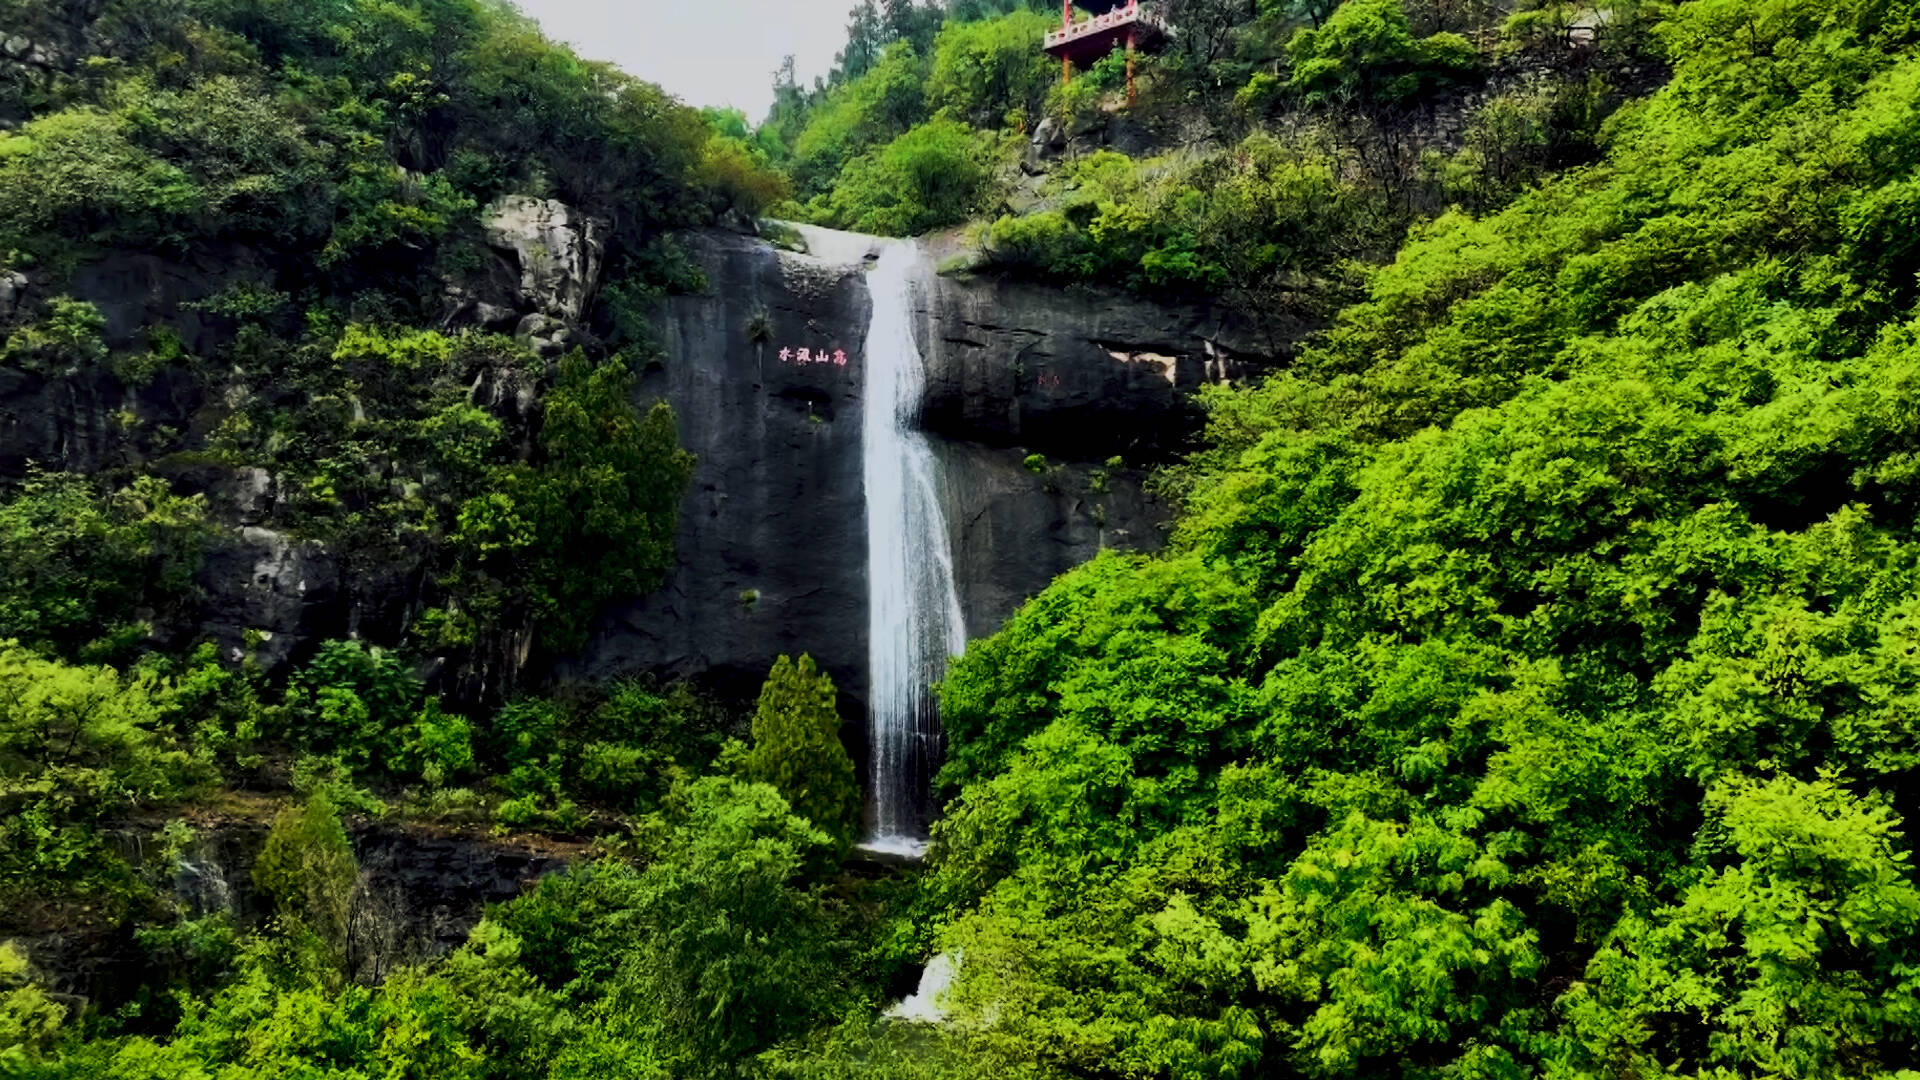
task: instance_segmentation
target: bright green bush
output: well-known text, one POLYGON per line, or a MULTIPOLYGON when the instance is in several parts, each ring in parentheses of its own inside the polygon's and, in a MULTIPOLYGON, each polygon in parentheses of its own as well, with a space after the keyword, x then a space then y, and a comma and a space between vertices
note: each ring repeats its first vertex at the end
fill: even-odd
POLYGON ((883 146, 847 163, 829 195, 814 200, 815 216, 837 227, 884 235, 907 236, 958 223, 980 210, 991 193, 994 160, 1000 154, 996 139, 951 120, 936 119, 916 127, 883 146))
POLYGON ((846 165, 871 148, 903 134, 926 118, 926 61, 903 42, 888 49, 873 68, 847 84, 835 89, 814 109, 793 144, 793 170, 799 195, 808 198, 828 191, 846 165))
POLYGON ((1039 50, 1044 33, 1057 26, 1057 20, 1043 13, 1016 11, 1001 17, 976 21, 950 21, 943 26, 936 40, 926 86, 928 105, 981 128, 996 125, 1010 115, 1037 116, 1043 97, 1057 76, 1056 66, 1039 50))
POLYGON ((359 867, 336 807, 323 795, 317 794, 283 809, 276 817, 251 872, 254 885, 273 900, 280 915, 316 937, 324 945, 336 968, 345 968, 355 889, 359 879, 359 867))
MULTIPOLYGON (((1915 566, 1916 270, 1903 245, 1857 246, 1848 227, 1897 204, 1916 161, 1907 132, 1920 106, 1908 7, 1743 6, 1761 47, 1734 36, 1677 58, 1673 85, 1612 121, 1608 155, 1481 218, 1452 213, 1422 228, 1297 365, 1253 388, 1208 393, 1213 450, 1189 467, 1185 516, 1167 555, 1101 558, 1063 577, 953 667, 941 693, 949 751, 932 889, 951 914, 938 944, 966 955, 956 1004, 1032 1056, 1074 1072, 1216 1076, 1905 1075, 1920 1028, 1913 998, 1912 784, 1920 753, 1899 708, 1911 695, 1915 566)), ((1732 5, 1677 7, 1665 33, 1691 42, 1735 23, 1732 5)), ((1311 178, 1310 164, 1279 161, 1275 183, 1311 178)))
POLYGON ((1478 66, 1478 55, 1469 43, 1455 34, 1438 34, 1422 40, 1414 39, 1401 0, 1345 0, 1320 26, 1300 31, 1287 46, 1292 63, 1291 88, 1309 103, 1323 104, 1350 101, 1366 109, 1399 105, 1437 86, 1471 77, 1478 66))
POLYGON ((30 898, 43 904, 68 896, 87 897, 108 915, 118 915, 145 892, 133 870, 109 845, 99 828, 117 815, 170 802, 216 779, 208 762, 193 755, 191 744, 168 725, 173 686, 145 671, 126 679, 109 668, 67 666, 7 642, 0 645, 0 792, 9 810, 0 824, 0 897, 13 904, 30 898))
POLYGON ((141 477, 130 487, 106 497, 81 476, 32 472, 12 493, 0 496, 0 636, 68 655, 111 659, 153 629, 142 621, 143 614, 168 614, 188 600, 209 532, 204 497, 177 497, 159 478, 141 477))
POLYGON ((51 1001, 43 990, 28 981, 29 971, 26 958, 10 943, 0 944, 0 1062, 15 1067, 38 1060, 51 1046, 54 1036, 65 1019, 67 1010, 51 1001))
POLYGON ((285 701, 287 733, 292 742, 314 752, 337 756, 358 771, 370 768, 392 769, 399 765, 406 730, 420 713, 424 689, 419 680, 392 654, 356 641, 334 641, 324 644, 316 656, 290 678, 285 701))
POLYGON ((793 813, 772 787, 709 777, 691 784, 684 793, 684 812, 657 861, 642 874, 634 889, 636 927, 630 956, 609 990, 611 1017, 648 1033, 668 1067, 703 1075, 724 1075, 749 1056, 800 1030, 837 1001, 839 969, 832 952, 832 916, 819 889, 798 884, 799 874, 835 841, 793 813))

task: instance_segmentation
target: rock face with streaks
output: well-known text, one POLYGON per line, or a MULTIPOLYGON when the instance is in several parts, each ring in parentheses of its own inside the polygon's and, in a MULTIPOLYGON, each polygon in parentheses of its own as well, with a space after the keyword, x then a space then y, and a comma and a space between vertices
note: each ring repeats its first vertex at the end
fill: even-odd
MULTIPOLYGON (((836 680, 847 716, 863 714, 867 655, 866 529, 862 471, 862 383, 870 303, 861 264, 835 265, 746 236, 715 230, 689 236, 687 246, 709 282, 705 293, 668 298, 656 316, 667 360, 644 375, 639 393, 669 400, 679 418, 683 444, 700 459, 679 525, 679 565, 659 592, 606 611, 586 652, 562 669, 564 677, 592 681, 645 672, 695 679, 739 700, 750 699, 777 655, 809 651, 836 680), (803 349, 809 358, 844 350, 848 365, 799 361, 803 349)), ((922 422, 933 438, 968 634, 985 636, 1054 577, 1105 550, 1159 547, 1169 510, 1142 492, 1145 469, 1184 444, 1196 428, 1195 389, 1246 372, 1254 351, 1224 315, 1193 307, 1166 307, 1116 295, 998 281, 937 278, 929 268, 917 290, 918 336, 929 374, 922 422)))
POLYGON ((644 372, 637 392, 669 401, 678 416, 682 444, 699 458, 680 516, 677 566, 657 592, 608 610, 586 652, 563 673, 592 681, 642 671, 694 678, 731 697, 751 698, 777 656, 812 651, 852 704, 864 693, 866 645, 865 529, 861 453, 863 406, 861 391, 868 302, 859 266, 836 266, 732 232, 701 232, 687 245, 710 283, 705 294, 669 297, 655 317, 666 360, 644 372), (800 351, 848 354, 848 364, 797 362, 800 351))
POLYGON ((925 353, 930 367, 925 420, 928 429, 951 438, 1025 448, 1073 460, 1102 460, 1116 453, 1155 460, 1184 445, 1196 427, 1193 393, 1202 385, 1244 377, 1258 362, 1255 342, 1224 313, 1191 305, 1159 305, 1114 291, 1081 286, 1070 290, 985 276, 977 279, 938 278, 927 296, 925 353))
MULTIPOLYGON (((695 679, 737 700, 751 699, 776 656, 810 651, 843 690, 847 716, 863 714, 867 663, 866 509, 862 462, 869 258, 839 263, 779 248, 748 230, 709 229, 682 237, 709 284, 702 293, 664 298, 654 316, 663 358, 641 373, 636 395, 670 402, 698 466, 681 511, 677 567, 656 593, 608 606, 585 650, 554 665, 559 678, 596 682, 644 673, 695 679)), ((1180 448, 1196 428, 1195 389, 1240 375, 1255 352, 1226 317, 1202 308, 1158 305, 1113 293, 934 275, 935 242, 915 290, 915 332, 928 370, 920 423, 933 437, 967 633, 984 636, 1054 577, 1104 550, 1157 547, 1168 511, 1141 492, 1145 469, 1180 448)), ((105 370, 44 371, 0 366, 0 476, 19 477, 32 465, 85 472, 142 464, 168 477, 183 494, 206 494, 225 533, 212 545, 199 582, 204 599, 196 624, 168 629, 180 639, 213 639, 225 655, 250 654, 277 673, 331 636, 402 640, 428 566, 421 550, 335 550, 285 531, 281 478, 187 454, 154 461, 140 434, 164 428, 202 434, 235 403, 171 375, 131 388, 105 370)), ((587 334, 601 269, 603 224, 551 200, 514 196, 493 206, 485 219, 494 258, 447 289, 446 326, 516 331, 549 356, 587 334)), ((61 290, 100 307, 110 346, 127 347, 149 326, 167 326, 197 355, 216 355, 223 332, 196 302, 241 283, 265 287, 273 278, 256 253, 237 248, 176 259, 122 252, 82 267, 61 290)), ((505 371, 481 373, 471 399, 531 431, 540 405, 532 382, 505 371)), ((0 274, 0 327, 26 317, 47 291, 28 274, 0 274)))

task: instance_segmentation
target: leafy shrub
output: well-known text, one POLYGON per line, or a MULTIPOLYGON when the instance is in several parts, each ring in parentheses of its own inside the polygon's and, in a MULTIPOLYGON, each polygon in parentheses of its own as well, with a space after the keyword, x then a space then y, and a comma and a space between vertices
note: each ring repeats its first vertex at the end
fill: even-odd
POLYGON ((0 505, 0 638, 11 638, 73 656, 84 654, 103 659, 122 651, 150 629, 137 621, 143 612, 169 613, 189 598, 208 534, 204 497, 176 497, 162 479, 144 476, 111 497, 103 497, 89 481, 73 475, 32 472, 0 505))
POLYGON ((633 952, 611 987, 609 1006, 616 1018, 651 1033, 662 1057, 687 1071, 712 1075, 798 1031, 835 1001, 839 969, 830 947, 831 915, 819 890, 795 884, 800 872, 834 841, 792 813, 772 787, 709 777, 687 787, 683 814, 657 860, 644 871, 634 889, 633 952), (793 994, 796 986, 809 987, 807 995, 793 994))
POLYGON ((872 69, 830 93, 812 113, 793 144, 793 171, 801 197, 813 197, 839 185, 837 179, 846 165, 876 145, 880 145, 908 131, 928 116, 925 94, 926 63, 909 44, 899 42, 888 49, 872 69))
POLYGON ((108 668, 66 666, 9 643, 0 643, 0 790, 6 791, 9 811, 0 824, 0 891, 9 903, 47 902, 66 895, 88 896, 106 904, 109 915, 120 911, 142 891, 130 867, 109 848, 98 827, 114 815, 174 799, 216 778, 205 761, 196 761, 187 742, 166 729, 171 685, 146 672, 126 679, 108 668))
POLYGON ((0 1061, 14 1068, 36 1061, 51 1048, 55 1036, 65 1019, 66 1010, 49 999, 44 991, 30 983, 27 960, 12 943, 0 943, 0 1061))
POLYGON ((290 678, 285 701, 289 734, 297 744, 319 753, 337 755, 358 771, 373 767, 391 769, 400 765, 404 734, 420 713, 423 688, 419 680, 394 656, 376 647, 371 649, 359 641, 332 641, 324 644, 314 658, 290 678))
POLYGON ((851 845, 860 824, 862 799, 853 764, 840 739, 841 720, 837 708, 837 693, 830 677, 818 671, 811 657, 803 655, 797 663, 785 655, 777 660, 761 690, 753 720, 753 745, 745 764, 748 777, 778 790, 795 812, 832 838, 843 850, 851 845))
POLYGON ((1423 40, 1414 39, 1401 0, 1347 0, 1319 27, 1300 31, 1287 47, 1293 66, 1289 84, 1306 102, 1322 104, 1350 100, 1369 108, 1397 105, 1438 86, 1470 77, 1478 67, 1478 55, 1468 42, 1454 34, 1438 34, 1423 40))
POLYGON ((330 949, 339 965, 344 965, 354 893, 359 877, 358 864, 336 808, 324 795, 317 794, 283 809, 277 816, 251 873, 256 887, 274 900, 280 915, 316 935, 330 949))
POLYGON ((937 119, 916 127, 884 146, 847 163, 829 196, 814 200, 814 215, 838 227, 886 235, 913 235, 960 222, 981 208, 991 190, 993 158, 1000 152, 993 139, 951 120, 937 119))
POLYGON ((15 330, 0 349, 0 362, 42 374, 57 372, 102 360, 109 354, 104 340, 105 319, 93 303, 55 296, 50 302, 42 319, 15 330))
POLYGON ((1035 113, 1055 75, 1054 66, 1039 48, 1044 33, 1055 26, 1055 21, 1044 13, 1016 11, 1000 17, 978 21, 948 21, 936 39, 926 86, 928 105, 955 118, 982 127, 993 125, 1010 112, 1035 113))

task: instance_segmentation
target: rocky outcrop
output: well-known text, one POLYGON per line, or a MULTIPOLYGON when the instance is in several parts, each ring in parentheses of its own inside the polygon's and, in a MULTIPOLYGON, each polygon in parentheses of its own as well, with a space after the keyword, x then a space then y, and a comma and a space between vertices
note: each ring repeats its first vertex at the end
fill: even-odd
MULTIPOLYGON (((544 876, 563 870, 579 856, 584 845, 534 837, 501 840, 477 835, 477 831, 389 822, 348 822, 361 876, 351 903, 354 960, 363 975, 379 975, 400 964, 438 956, 460 946, 489 907, 515 899, 544 876)), ((256 927, 274 914, 272 901, 254 886, 251 873, 270 831, 264 820, 204 823, 189 850, 176 854, 157 850, 152 828, 126 828, 115 837, 122 854, 183 917, 225 916, 241 927, 256 927)), ((74 1006, 95 1005, 108 1010, 124 1002, 127 989, 141 984, 145 951, 130 938, 130 926, 108 926, 56 904, 0 914, 0 935, 25 949, 41 983, 74 1006)))
MULTIPOLYGON (((202 607, 201 634, 213 640, 225 658, 237 662, 251 654, 264 670, 278 671, 309 645, 345 633, 348 613, 344 606, 340 563, 322 543, 299 540, 274 530, 246 525, 220 539, 208 554, 198 579, 205 598, 202 607)), ((241 483, 265 485, 265 474, 257 470, 243 471, 260 475, 245 477, 241 483)))
MULTIPOLYGON (((667 297, 653 314, 664 358, 641 372, 639 398, 668 400, 698 464, 679 519, 678 564, 659 591, 606 609, 586 650, 555 665, 560 678, 597 682, 644 673, 696 679, 734 699, 750 699, 777 655, 811 652, 844 691, 846 716, 863 716, 868 648, 862 392, 870 304, 861 261, 839 266, 743 232, 718 229, 687 235, 684 245, 709 282, 704 293, 667 297)), ((1157 547, 1167 511, 1140 492, 1141 469, 1178 447, 1194 428, 1193 390, 1243 372, 1251 350, 1229 318, 1200 307, 1167 307, 1109 293, 931 274, 942 252, 931 244, 918 293, 918 333, 929 371, 922 423, 934 436, 968 632, 985 635, 1056 575, 1108 548, 1157 547)), ((424 592, 431 552, 393 545, 334 549, 287 532, 280 477, 143 442, 140 431, 204 432, 235 404, 163 374, 148 387, 127 387, 106 370, 49 373, 0 368, 0 474, 19 476, 31 461, 84 472, 131 464, 164 474, 182 494, 205 494, 227 532, 212 545, 199 580, 203 601, 196 623, 168 631, 182 641, 212 638, 226 657, 249 655, 277 673, 332 636, 398 641, 424 592)), ((489 220, 497 257, 449 290, 449 325, 518 329, 549 353, 580 336, 600 271, 599 224, 542 199, 505 200, 489 220)), ((69 291, 100 306, 111 342, 124 347, 151 325, 168 325, 200 356, 216 355, 223 332, 194 303, 238 283, 271 284, 248 251, 182 260, 115 254, 79 270, 69 291)), ((469 396, 531 439, 538 379, 507 369, 478 372, 469 396)), ((22 284, 0 280, 17 304, 22 284)))
POLYGON ((0 323, 12 319, 24 299, 28 285, 28 279, 19 272, 0 272, 0 323))
POLYGON ((582 319, 599 283, 607 224, 555 200, 516 195, 504 198, 487 209, 483 223, 490 246, 513 259, 519 271, 519 306, 564 323, 582 319))
POLYGON ((1156 304, 1116 291, 1081 286, 1067 289, 992 277, 940 278, 927 291, 922 350, 928 361, 926 428, 946 437, 1028 449, 1080 461, 1096 461, 1121 453, 1140 463, 1185 446, 1199 422, 1192 395, 1203 385, 1244 378, 1266 365, 1257 341, 1230 313, 1201 306, 1156 304))
MULTIPOLYGON (((864 716, 867 652, 866 528, 862 454, 864 352, 869 303, 861 265, 836 265, 717 229, 686 238, 709 284, 706 293, 669 298, 656 316, 667 360, 644 376, 639 393, 669 400, 679 419, 682 442, 700 459, 679 523, 679 563, 659 592, 607 611, 585 653, 562 669, 567 678, 595 681, 643 672, 696 679, 739 700, 750 699, 777 655, 810 651, 842 688, 844 716, 864 716), (800 363, 801 348, 811 356, 845 350, 848 365, 800 363)), ((1057 575, 1109 548, 1150 549, 1160 545, 1168 510, 1143 493, 1141 467, 1192 430, 1191 391, 1240 370, 1228 350, 1233 327, 1212 313, 1029 286, 939 280, 928 273, 920 283, 919 332, 930 375, 924 422, 933 433, 967 631, 984 636, 1057 575)))
POLYGON ((957 590, 970 639, 992 634, 1026 601, 1048 586, 1054 578, 1108 550, 1154 550, 1162 544, 1171 509, 1144 493, 1138 470, 1077 462, 1028 462, 1021 452, 969 442, 937 441, 936 450, 941 468, 957 590))

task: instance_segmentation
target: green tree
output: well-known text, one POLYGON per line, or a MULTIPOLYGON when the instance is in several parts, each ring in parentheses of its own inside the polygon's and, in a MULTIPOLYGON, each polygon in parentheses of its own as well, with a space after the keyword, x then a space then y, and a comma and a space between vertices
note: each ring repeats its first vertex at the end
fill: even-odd
POLYGON ((1444 33, 1420 40, 1414 38, 1401 0, 1345 0, 1322 25, 1300 31, 1287 46, 1293 64, 1291 87, 1307 101, 1322 104, 1350 101, 1365 109, 1397 105, 1435 87, 1470 76, 1478 66, 1477 54, 1463 38, 1444 33))
POLYGON ((883 144, 904 133, 926 118, 926 61, 910 45, 898 44, 889 47, 875 64, 858 78, 832 90, 811 110, 806 125, 793 140, 793 170, 800 197, 807 198, 827 192, 845 166, 873 146, 883 144))
POLYGON ((1698 872, 1678 903, 1643 917, 1629 917, 1589 965, 1588 982, 1569 995, 1569 1007, 1593 1063, 1624 1061, 1671 1075, 1704 1077, 1736 1071, 1792 1076, 1906 1077, 1913 1032, 1920 1026, 1920 898, 1893 814, 1847 793, 1831 780, 1778 779, 1720 784, 1706 799, 1711 821, 1699 845, 1714 865, 1698 872), (1716 1034, 1703 1043, 1688 1036, 1701 1028, 1716 1034))
POLYGON ((461 505, 451 540, 458 568, 448 580, 459 612, 443 612, 441 617, 476 623, 487 631, 494 669, 510 686, 534 642, 558 652, 579 646, 599 605, 616 596, 641 594, 655 587, 671 565, 679 504, 693 469, 693 456, 680 449, 673 412, 662 402, 642 412, 631 403, 633 376, 618 357, 597 365, 577 351, 560 361, 556 382, 547 395, 539 441, 544 454, 538 464, 504 466, 494 470, 492 487, 461 505))
POLYGON ((659 859, 646 869, 636 888, 634 950, 613 984, 610 999, 613 1014, 652 1032, 665 1062, 705 1075, 731 1074, 739 1062, 796 1031, 837 1002, 839 971, 831 952, 831 917, 820 890, 798 883, 803 870, 835 841, 790 811, 785 801, 769 786, 711 777, 692 783, 684 792, 684 810, 659 859))
POLYGON ((108 659, 156 629, 140 620, 142 615, 172 614, 192 596, 192 585, 209 533, 204 496, 180 497, 157 477, 142 477, 112 496, 103 496, 93 483, 76 475, 33 472, 12 492, 0 498, 0 638, 12 638, 67 654, 108 659))
POLYGON ((933 58, 926 85, 928 103, 934 108, 981 127, 997 126, 1012 114, 1025 118, 1037 117, 1041 101, 1056 76, 1054 67, 1039 48, 1043 36, 1056 22, 1045 15, 1020 10, 998 18, 974 22, 951 21, 941 28, 933 48, 933 58))
POLYGON ((797 663, 785 655, 777 660, 761 690, 752 724, 753 745, 746 761, 747 775, 778 790, 795 812, 834 839, 843 851, 851 844, 859 828, 862 798, 852 761, 840 740, 841 719, 837 710, 837 692, 829 675, 818 671, 812 657, 803 655, 797 663))
POLYGON ((887 235, 907 236, 958 223, 981 208, 989 194, 992 178, 990 163, 998 150, 992 138, 949 119, 936 119, 915 127, 890 142, 847 163, 830 194, 816 199, 810 204, 815 216, 838 227, 887 235))
POLYGON ((354 895, 360 872, 350 841, 334 804, 320 792, 299 803, 289 805, 277 814, 252 872, 254 884, 273 899, 280 914, 315 936, 327 948, 336 970, 344 970, 354 895))
POLYGON ((45 992, 30 982, 27 960, 12 943, 0 943, 0 1068, 18 1069, 35 1061, 49 1049, 66 1015, 66 1009, 50 1001, 45 992))

